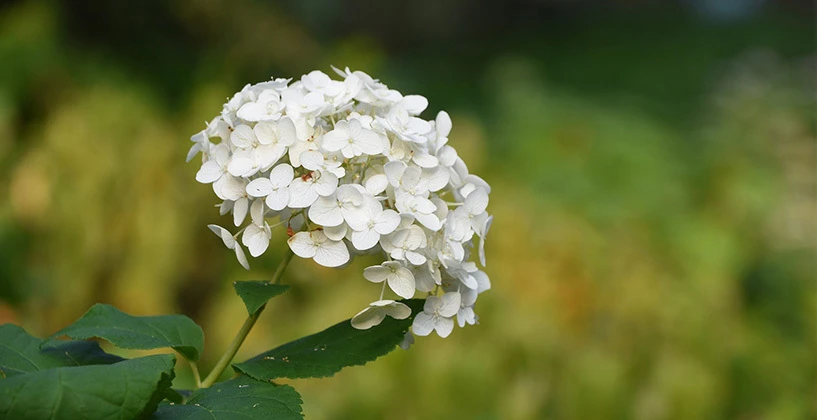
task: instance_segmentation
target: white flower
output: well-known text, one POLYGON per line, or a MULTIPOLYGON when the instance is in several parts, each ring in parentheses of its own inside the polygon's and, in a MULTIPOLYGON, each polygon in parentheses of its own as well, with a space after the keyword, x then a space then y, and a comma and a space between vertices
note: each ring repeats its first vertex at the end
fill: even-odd
POLYGON ((296 141, 295 127, 291 120, 285 118, 278 122, 259 122, 252 129, 246 125, 237 126, 229 139, 237 148, 228 166, 228 171, 235 176, 250 176, 259 171, 266 171, 286 153, 288 147, 296 141))
POLYGON ((230 152, 229 147, 225 144, 220 144, 212 148, 212 149, 208 160, 204 161, 196 176, 196 180, 201 183, 212 183, 217 182, 222 179, 227 172, 227 166, 230 161, 230 152))
POLYGON ((268 178, 256 178, 247 185, 246 190, 249 196, 258 198, 265 197, 266 204, 271 210, 280 211, 287 207, 289 200, 289 186, 293 180, 294 176, 294 172, 293 167, 285 163, 279 165, 272 169, 268 178))
POLYGON ((295 255, 304 258, 311 258, 317 263, 326 267, 337 267, 342 265, 349 261, 350 256, 348 250, 342 241, 336 241, 330 240, 321 229, 309 232, 298 232, 288 240, 289 247, 295 255))
POLYGON ((212 144, 209 140, 209 137, 205 130, 202 131, 191 136, 190 140, 194 143, 189 150, 187 155, 186 162, 190 162, 199 152, 206 154, 212 146, 212 144))
POLYGON ((232 210, 233 214, 234 224, 236 226, 240 226, 244 221, 249 210, 250 202, 245 191, 239 198, 235 199, 232 210))
POLYGON ((364 269, 363 276, 368 280, 375 283, 380 283, 386 281, 390 289, 400 296, 407 299, 413 297, 415 292, 415 280, 413 274, 405 267, 398 262, 391 261, 387 261, 380 265, 372 266, 364 269))
POLYGON ((365 188, 372 196, 376 196, 384 192, 388 188, 389 184, 388 179, 385 174, 381 173, 374 172, 374 169, 370 168, 366 173, 366 177, 363 183, 365 188))
POLYGON ((424 97, 420 95, 405 95, 402 99, 397 105, 402 108, 406 110, 409 114, 415 116, 421 114, 428 106, 428 100, 424 97))
POLYGON ((449 214, 449 224, 448 228, 453 239, 458 240, 469 240, 473 234, 475 230, 485 230, 484 226, 486 222, 482 215, 484 214, 488 204, 488 195, 483 189, 479 188, 469 194, 462 205, 449 214))
MULTIPOLYGON (((448 137, 452 128, 452 122, 450 117, 446 111, 440 111, 437 115, 435 122, 435 135, 434 148, 431 152, 438 153, 448 142, 448 137)), ((453 148, 449 148, 454 152, 454 157, 456 157, 456 152, 453 148)), ((449 164, 444 166, 449 166, 453 165, 453 159, 449 164)))
POLYGON ((300 124, 295 126, 298 133, 298 139, 289 149, 288 153, 290 162, 293 167, 297 168, 301 166, 300 157, 305 151, 315 151, 320 150, 320 143, 321 137, 319 137, 320 131, 314 128, 306 122, 306 120, 297 120, 300 124))
POLYGON ((405 319, 411 315, 411 309, 405 304, 391 300, 381 300, 370 303, 368 307, 357 314, 351 319, 351 323, 354 328, 361 330, 365 330, 380 324, 387 316, 400 320, 405 319))
POLYGON ((440 229, 442 225, 435 213, 437 209, 433 202, 423 197, 404 194, 399 197, 396 201, 396 208, 402 213, 411 215, 424 226, 431 230, 436 231, 440 229))
POLYGON ((251 215, 252 223, 246 227, 242 239, 242 243, 246 246, 253 257, 257 257, 265 252, 269 244, 271 236, 271 229, 264 219, 264 214, 265 210, 263 201, 259 200, 255 200, 251 207, 251 215))
MULTIPOLYGON (((386 316, 409 317, 408 307, 394 301, 382 300, 386 285, 399 296, 409 298, 420 292, 428 295, 424 311, 414 320, 414 331, 423 336, 435 330, 442 337, 452 332, 454 315, 461 326, 477 323, 473 308, 478 296, 492 287, 487 274, 477 268, 477 262, 485 266, 485 241, 494 217, 487 212, 491 187, 483 178, 471 173, 448 139, 453 127, 450 116, 441 110, 431 122, 420 115, 430 106, 426 98, 419 95, 405 95, 363 72, 334 69, 340 80, 316 70, 296 79, 276 79, 245 86, 229 100, 203 130, 193 135, 188 160, 201 152, 202 162, 195 180, 210 185, 220 201, 219 214, 232 213, 233 223, 241 230, 235 235, 218 226, 210 225, 243 266, 248 267, 242 244, 254 258, 264 254, 275 237, 271 225, 285 225, 290 249, 301 258, 311 258, 324 267, 337 267, 346 264, 354 254, 379 254, 381 263, 364 269, 363 278, 383 285, 380 298, 351 321, 356 328, 367 328, 380 322, 386 316)), ((401 346, 408 347, 414 336, 409 332, 401 346)))
POLYGON ((319 92, 330 97, 335 97, 344 93, 346 87, 343 82, 335 81, 331 80, 328 75, 318 70, 316 70, 302 76, 301 80, 305 89, 311 92, 319 92))
POLYGON ((407 350, 415 343, 415 339, 413 334, 409 329, 404 335, 404 337, 402 341, 398 344, 401 349, 403 350, 407 350))
POLYGON ((234 250, 237 259, 243 268, 249 270, 249 264, 241 246, 236 242, 235 237, 232 236, 229 231, 217 225, 212 224, 208 226, 216 235, 220 237, 227 248, 234 250))
POLYGON ((352 243, 355 248, 361 251, 371 249, 380 241, 381 235, 386 235, 391 233, 396 229, 400 222, 400 216, 394 211, 389 209, 384 210, 378 201, 372 199, 366 201, 362 208, 360 217, 348 222, 353 231, 351 238, 352 243))
POLYGON ((290 197, 289 207, 294 208, 305 208, 310 206, 321 196, 328 196, 334 193, 338 184, 338 178, 330 172, 312 171, 303 176, 294 179, 289 187, 290 197))
POLYGON ((431 132, 432 128, 428 122, 419 118, 411 117, 406 109, 397 106, 391 108, 384 118, 378 117, 379 124, 385 129, 395 134, 401 139, 408 142, 425 143, 427 140, 426 135, 431 132))
POLYGON ((343 240, 346 236, 348 231, 349 231, 348 227, 346 223, 342 223, 336 226, 324 226, 323 230, 325 235, 331 240, 335 241, 339 241, 343 240))
POLYGON ((245 103, 252 100, 256 96, 252 89, 252 85, 248 84, 243 87, 241 91, 236 93, 228 102, 223 105, 221 116, 225 122, 226 122, 231 126, 233 126, 235 122, 236 113, 241 106, 245 103))
POLYGON ((477 322, 477 317, 473 309, 473 306, 477 300, 478 292, 475 290, 466 290, 461 293, 461 300, 460 307, 457 313, 457 323, 462 329, 466 324, 473 325, 477 322))
POLYGON ((328 196, 324 197, 319 197, 311 206, 308 213, 309 219, 316 223, 325 226, 338 226, 346 220, 348 222, 356 223, 363 220, 361 209, 360 211, 359 207, 363 202, 363 195, 354 187, 350 185, 340 185, 335 192, 328 196))
POLYGON ((282 92, 282 100, 285 104, 287 113, 296 115, 309 117, 320 113, 327 105, 321 92, 312 92, 305 94, 296 89, 288 88, 282 92))
POLYGON ((375 155, 383 152, 381 139, 378 134, 368 129, 362 127, 360 121, 356 119, 352 119, 349 121, 340 121, 335 125, 335 129, 323 135, 323 148, 328 151, 341 151, 344 157, 350 158, 364 154, 371 155, 375 155))
POLYGON ((234 201, 246 197, 246 190, 247 180, 243 178, 239 178, 228 174, 226 174, 217 181, 212 184, 213 189, 218 198, 225 200, 229 200, 234 201))
POLYGON ((485 243, 488 232, 492 224, 493 220, 493 216, 488 216, 485 220, 481 226, 482 227, 475 232, 480 238, 478 250, 478 253, 481 265, 484 267, 486 266, 485 247, 485 243))
POLYGON ((237 117, 251 122, 269 120, 276 120, 281 117, 281 113, 284 107, 280 100, 280 96, 278 92, 271 89, 267 89, 260 93, 256 101, 243 104, 237 111, 237 117))
POLYGON ((416 266, 426 262, 426 257, 416 251, 426 246, 427 240, 425 234, 422 229, 415 225, 413 225, 408 228, 399 230, 390 236, 390 240, 381 242, 385 250, 390 253, 391 257, 398 260, 407 260, 416 266))
POLYGON ((479 294, 491 289, 491 283, 489 278, 485 272, 479 270, 471 274, 477 279, 478 286, 477 290, 479 294))
POLYGON ((331 154, 327 156, 318 151, 307 150, 301 153, 300 156, 300 162, 303 167, 311 171, 317 171, 328 172, 339 178, 343 177, 346 173, 344 168, 342 166, 342 159, 336 159, 335 155, 331 154))
POLYGON ((468 289, 477 289, 478 285, 478 280, 472 275, 478 270, 476 264, 470 261, 461 262, 456 260, 449 260, 446 268, 449 275, 458 280, 468 289))
POLYGON ((442 274, 440 270, 440 262, 428 260, 426 264, 411 267, 416 283, 416 289, 421 292, 431 292, 435 286, 441 284, 442 274))
POLYGON ((428 336, 432 331, 436 331, 440 337, 445 338, 452 332, 454 324, 452 317, 457 314, 460 308, 461 298, 460 294, 456 292, 448 292, 441 297, 433 296, 426 299, 423 312, 417 314, 413 322, 412 329, 414 333, 419 336, 428 336))

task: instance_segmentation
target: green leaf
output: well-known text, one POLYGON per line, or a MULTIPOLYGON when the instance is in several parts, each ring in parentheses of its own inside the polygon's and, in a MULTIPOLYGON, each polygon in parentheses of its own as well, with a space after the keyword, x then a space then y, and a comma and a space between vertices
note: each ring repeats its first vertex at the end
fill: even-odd
POLYGON ((162 398, 171 402, 176 403, 183 403, 186 397, 180 392, 171 388, 167 388, 169 389, 164 390, 162 394, 162 398))
POLYGON ((299 378, 332 376, 344 367, 362 365, 392 351, 402 340, 414 317, 422 308, 424 301, 419 299, 401 301, 412 308, 412 316, 403 320, 398 320, 388 317, 379 325, 367 330, 357 330, 351 326, 350 320, 343 321, 323 331, 283 345, 252 358, 244 362, 232 365, 237 370, 259 380, 271 380, 277 378, 299 378))
POLYGON ((34 372, 58 367, 91 365, 116 363, 124 359, 103 352, 98 343, 89 341, 53 341, 47 346, 41 348, 43 341, 30 335, 20 327, 12 324, 0 325, 0 379, 30 372, 34 372))
POLYGON ((190 360, 198 360, 203 348, 204 335, 202 329, 189 318, 182 315, 144 316, 132 316, 120 311, 112 306, 104 304, 96 304, 85 313, 82 318, 51 336, 51 338, 64 335, 76 339, 85 339, 93 337, 98 337, 104 339, 121 348, 146 350, 167 347, 171 347, 190 360))
POLYGON ((102 366, 61 367, 17 376, 0 381, 0 418, 36 420, 43 419, 129 419, 140 418, 155 411, 158 404, 173 379, 175 359, 174 355, 155 355, 102 366))
POLYGON ((175 404, 162 404, 154 415, 153 420, 238 420, 271 419, 278 420, 303 419, 300 396, 291 386, 282 386, 260 381, 241 375, 234 379, 215 384, 211 387, 198 390, 190 397, 185 405, 175 404))
POLYGON ((233 283, 234 288, 239 297, 243 300, 249 314, 252 315, 262 307, 268 300, 285 292, 291 287, 288 285, 280 285, 274 284, 264 281, 242 281, 233 283))

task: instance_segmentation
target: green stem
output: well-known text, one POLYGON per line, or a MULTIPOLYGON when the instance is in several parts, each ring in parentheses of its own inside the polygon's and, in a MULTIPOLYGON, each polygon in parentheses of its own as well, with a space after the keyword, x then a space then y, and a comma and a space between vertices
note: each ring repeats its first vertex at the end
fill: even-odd
POLYGON ((199 370, 198 370, 196 362, 189 360, 188 360, 190 365, 195 383, 197 388, 201 388, 201 380, 199 370))
MULTIPOLYGON (((201 382, 201 387, 206 388, 214 384, 231 362, 247 336, 255 324, 266 305, 264 305, 246 319, 240 330, 227 349, 208 376, 201 382)), ((280 284, 283 274, 293 255, 292 251, 288 249, 272 278, 270 283, 275 284, 280 284)))

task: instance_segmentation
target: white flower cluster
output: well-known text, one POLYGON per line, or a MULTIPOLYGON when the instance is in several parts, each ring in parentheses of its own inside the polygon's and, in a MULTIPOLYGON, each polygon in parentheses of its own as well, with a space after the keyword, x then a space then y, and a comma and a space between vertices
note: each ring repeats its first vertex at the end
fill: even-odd
POLYGON ((417 292, 428 293, 424 311, 414 318, 413 333, 423 336, 435 331, 443 338, 451 333, 455 316, 460 326, 477 322, 473 309, 478 294, 490 288, 489 278, 470 258, 476 254, 484 267, 484 241, 493 218, 486 211, 491 186, 468 170, 454 148, 447 144, 452 124, 447 112, 441 111, 432 122, 419 117, 429 104, 423 96, 401 94, 362 72, 334 69, 343 80, 333 80, 324 72, 314 71, 295 81, 279 79, 246 86, 225 104, 221 113, 191 139, 194 143, 188 155, 188 161, 201 151, 204 161, 196 176, 198 182, 211 184, 216 195, 221 199, 220 214, 232 213, 235 227, 246 225, 235 234, 214 224, 209 226, 236 255, 241 264, 249 269, 242 243, 254 258, 266 252, 275 226, 287 224, 288 245, 296 255, 330 268, 348 263, 351 254, 380 253, 386 261, 365 269, 362 276, 371 282, 383 284, 379 299, 351 319, 354 328, 365 329, 380 323, 387 315, 401 320, 411 315, 410 309, 399 301, 382 299, 386 285, 398 296, 411 299, 417 292))

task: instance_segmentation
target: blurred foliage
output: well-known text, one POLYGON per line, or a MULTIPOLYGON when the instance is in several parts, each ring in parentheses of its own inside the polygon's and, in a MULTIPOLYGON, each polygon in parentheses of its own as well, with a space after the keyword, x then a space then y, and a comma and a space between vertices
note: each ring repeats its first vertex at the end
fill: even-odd
MULTIPOLYGON (((451 139, 471 168, 493 185, 491 210, 496 216, 487 250, 494 289, 479 302, 480 326, 456 331, 449 339, 424 338, 413 348, 324 380, 293 380, 304 397, 307 418, 460 418, 493 419, 576 418, 694 419, 701 418, 794 419, 815 417, 817 174, 812 11, 796 2, 770 4, 734 21, 696 15, 681 2, 611 2, 603 8, 582 2, 473 3, 455 0, 394 3, 313 1, 270 4, 250 0, 148 1, 136 2, 17 1, 0 4, 0 298, 0 322, 17 322, 43 337, 64 326, 96 302, 108 302, 139 316, 181 311, 198 321, 209 335, 202 365, 211 366, 245 317, 243 304, 232 294, 231 281, 270 277, 284 246, 284 231, 276 230, 277 246, 245 273, 205 226, 221 222, 211 190, 193 180, 198 165, 183 163, 189 137, 243 84, 338 65, 365 70, 404 92, 427 95, 433 112, 445 107, 455 119, 451 139)), ((352 316, 377 294, 359 275, 368 262, 362 259, 342 270, 325 269, 307 261, 294 261, 284 280, 294 288, 269 309, 239 355, 245 358, 352 316)))

